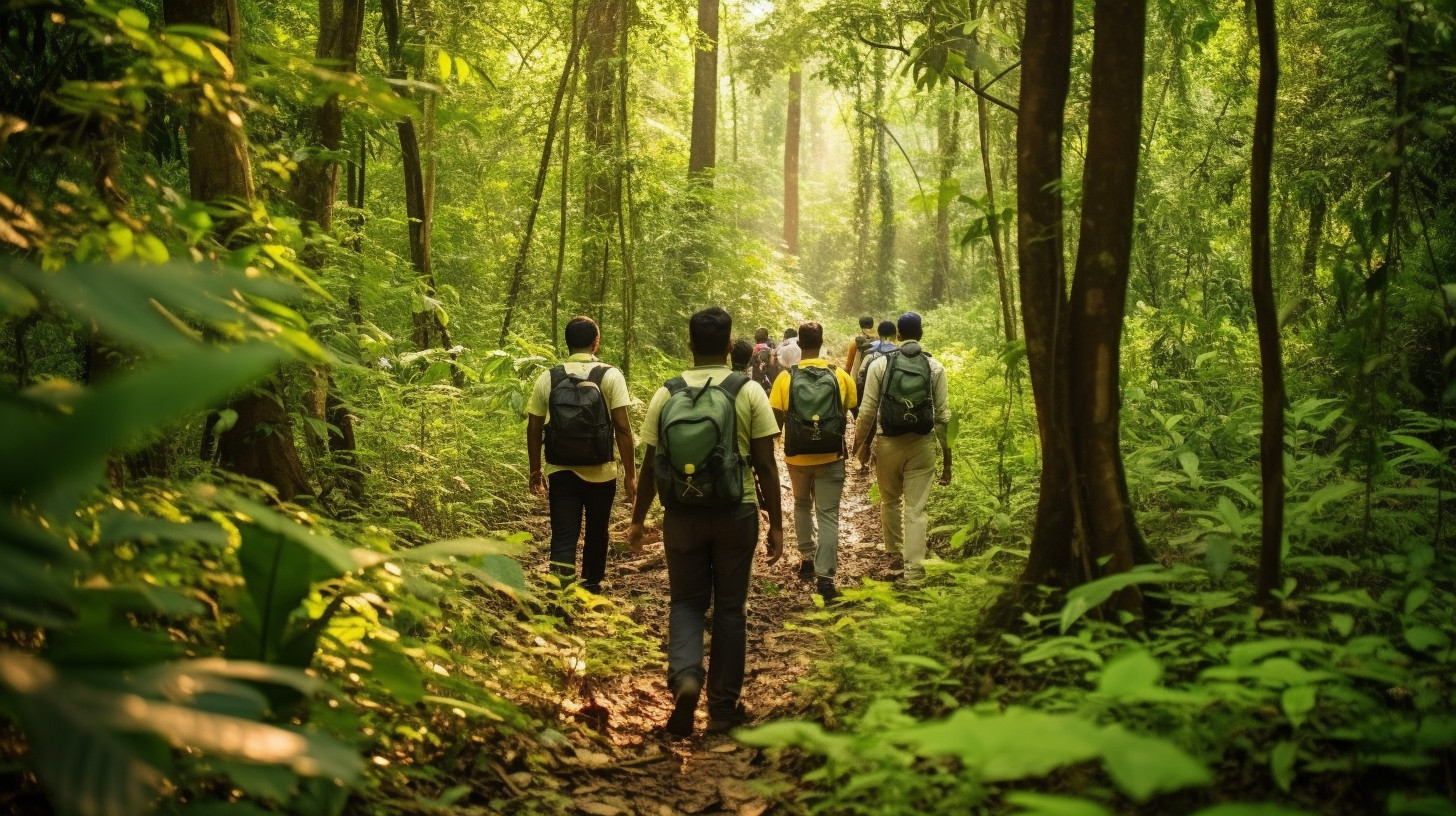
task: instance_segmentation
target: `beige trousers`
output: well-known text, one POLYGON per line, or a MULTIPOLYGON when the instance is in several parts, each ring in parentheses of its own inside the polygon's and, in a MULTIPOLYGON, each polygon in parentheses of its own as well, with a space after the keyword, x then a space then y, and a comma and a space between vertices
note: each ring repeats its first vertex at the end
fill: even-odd
POLYGON ((877 437, 875 441, 876 471, 880 494, 884 544, 887 553, 903 555, 907 576, 916 577, 923 574, 923 562, 926 552, 927 521, 925 509, 935 472, 935 462, 938 445, 933 435, 906 434, 895 437, 877 437))

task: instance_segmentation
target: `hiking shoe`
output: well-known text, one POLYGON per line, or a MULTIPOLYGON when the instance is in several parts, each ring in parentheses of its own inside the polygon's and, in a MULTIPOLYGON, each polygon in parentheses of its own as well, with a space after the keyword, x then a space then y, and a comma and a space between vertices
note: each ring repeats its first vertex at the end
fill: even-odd
POLYGON ((681 737, 688 737, 692 735, 694 724, 694 718, 701 688, 701 680, 692 674, 679 679, 674 695, 674 707, 664 729, 671 735, 681 737))
POLYGON ((728 732, 747 723, 749 716, 741 703, 735 705, 734 709, 728 714, 711 716, 706 729, 706 733, 713 734, 719 734, 728 732))
POLYGON ((798 570, 798 576, 799 580, 807 582, 813 580, 815 576, 815 567, 812 559, 806 558, 802 560, 798 570))
POLYGON ((824 577, 820 576, 817 580, 816 593, 821 595, 826 606, 833 603, 839 598, 840 594, 836 588, 832 578, 824 577))

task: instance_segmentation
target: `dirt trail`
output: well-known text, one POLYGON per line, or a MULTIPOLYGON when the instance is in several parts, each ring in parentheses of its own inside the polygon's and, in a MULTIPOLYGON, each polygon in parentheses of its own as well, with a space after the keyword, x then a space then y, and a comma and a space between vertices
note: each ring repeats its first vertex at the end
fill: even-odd
MULTIPOLYGON (((737 743, 727 735, 706 735, 706 703, 700 704, 694 738, 671 738, 660 730, 670 711, 670 701, 659 657, 641 671, 600 682, 586 693, 580 718, 593 722, 602 737, 600 754, 589 754, 569 775, 570 784, 560 791, 571 796, 575 811, 600 816, 668 816, 672 814, 731 814, 758 816, 771 806, 754 783, 771 781, 774 772, 763 764, 759 751, 737 743)), ((784 623, 813 608, 813 584, 797 579, 799 559, 793 525, 791 488, 780 457, 785 533, 784 557, 770 568, 760 545, 748 600, 748 651, 742 701, 754 723, 806 714, 796 706, 790 686, 807 672, 820 645, 811 632, 785 630, 784 623)), ((838 586, 856 586, 863 576, 883 578, 878 507, 867 500, 873 472, 861 474, 857 462, 850 461, 840 511, 838 586)), ((617 601, 665 647, 667 632, 667 576, 658 535, 647 557, 634 561, 618 558, 610 563, 603 593, 617 601)), ((624 541, 628 515, 619 507, 613 518, 613 541, 624 541)))

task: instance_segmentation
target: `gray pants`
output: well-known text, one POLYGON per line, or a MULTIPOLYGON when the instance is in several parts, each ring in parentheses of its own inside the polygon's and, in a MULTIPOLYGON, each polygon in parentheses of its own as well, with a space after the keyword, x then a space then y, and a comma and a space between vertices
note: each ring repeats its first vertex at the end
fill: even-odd
POLYGON ((832 578, 836 574, 839 519, 839 506, 845 478, 845 461, 841 459, 831 463, 808 466, 789 464, 788 468, 794 497, 794 522, 799 551, 803 559, 813 558, 816 576, 832 578))
POLYGON ((759 517, 755 504, 745 503, 733 508, 702 510, 667 509, 662 527, 669 580, 668 688, 675 689, 681 677, 691 674, 702 680, 705 620, 710 603, 713 607, 711 647, 708 663, 706 689, 710 716, 732 716, 741 693, 746 657, 746 604, 754 552, 757 546, 759 517))

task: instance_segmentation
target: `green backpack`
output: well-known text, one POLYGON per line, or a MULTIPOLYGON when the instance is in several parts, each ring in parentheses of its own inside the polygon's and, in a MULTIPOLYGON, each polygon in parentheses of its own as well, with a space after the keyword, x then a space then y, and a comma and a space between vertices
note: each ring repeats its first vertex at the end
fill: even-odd
POLYGON ((844 452, 846 427, 845 412, 841 399, 837 369, 832 365, 823 367, 814 366, 804 367, 796 366, 791 369, 788 387, 788 408, 785 419, 785 455, 834 453, 841 456, 844 452))
POLYGON ((676 508, 718 508, 734 506, 742 502, 745 464, 737 449, 735 402, 739 391, 749 380, 743 373, 734 372, 717 384, 710 380, 699 388, 690 387, 680 375, 664 384, 670 393, 659 414, 655 474, 658 491, 665 506, 676 508))
POLYGON ((934 425, 934 409, 932 397, 929 358, 921 349, 918 343, 911 341, 888 353, 886 367, 881 384, 881 395, 878 410, 881 434, 890 437, 913 433, 923 435, 931 433, 934 425))

